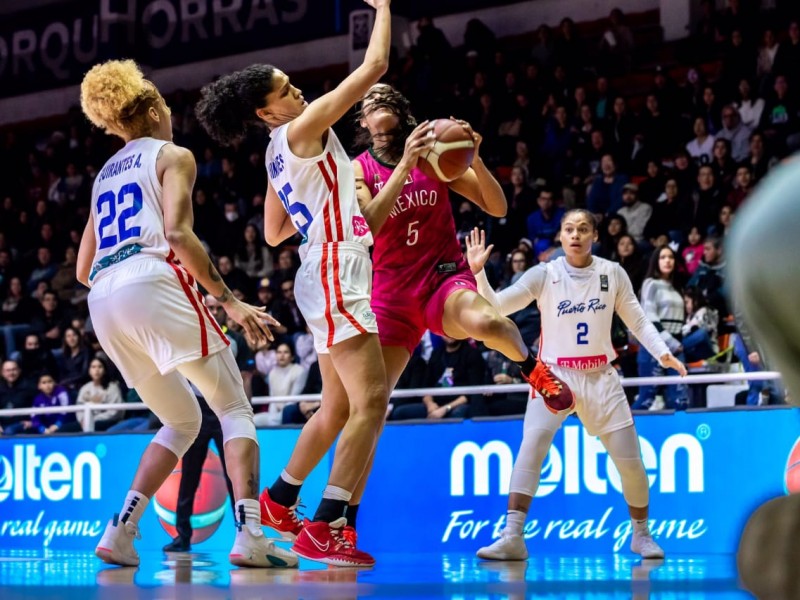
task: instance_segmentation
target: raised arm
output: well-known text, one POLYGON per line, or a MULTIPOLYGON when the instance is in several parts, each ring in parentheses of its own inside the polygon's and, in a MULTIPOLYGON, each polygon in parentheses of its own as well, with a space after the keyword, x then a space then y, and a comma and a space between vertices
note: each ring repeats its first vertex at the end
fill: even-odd
POLYGON ((344 115, 388 69, 391 35, 391 23, 390 0, 363 0, 376 9, 375 22, 363 62, 333 90, 310 103, 305 111, 290 124, 287 135, 290 146, 294 149, 298 143, 302 144, 306 140, 319 140, 324 132, 344 115))
POLYGON ((450 183, 450 188, 471 201, 489 215, 497 217, 505 216, 507 212, 507 201, 499 183, 486 166, 479 154, 482 136, 472 130, 471 126, 465 121, 457 120, 473 137, 475 148, 473 160, 470 168, 459 178, 450 183))
POLYGON ((168 143, 162 149, 157 160, 157 169, 162 185, 165 235, 171 248, 186 270, 210 293, 217 299, 231 317, 243 327, 248 338, 255 340, 273 339, 264 321, 273 322, 272 317, 262 310, 245 304, 236 299, 224 282, 193 230, 193 216, 191 200, 191 192, 196 176, 196 165, 192 154, 189 150, 168 143))
POLYGON ((508 315, 527 307, 538 298, 545 283, 546 277, 546 271, 544 265, 538 265, 525 272, 516 283, 498 293, 490 285, 483 268, 494 245, 485 248, 485 232, 475 228, 466 239, 468 261, 472 271, 476 278, 479 294, 485 298, 502 315, 508 315))

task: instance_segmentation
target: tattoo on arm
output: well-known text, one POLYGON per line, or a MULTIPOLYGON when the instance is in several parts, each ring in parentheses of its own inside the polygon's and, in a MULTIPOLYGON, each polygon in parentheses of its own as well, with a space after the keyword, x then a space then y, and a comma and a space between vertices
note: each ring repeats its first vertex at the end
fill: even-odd
POLYGON ((223 281, 212 261, 209 259, 208 270, 208 274, 211 280, 215 282, 223 281))
POLYGON ((214 296, 216 301, 222 304, 227 303, 233 296, 230 290, 226 286, 223 292, 220 296, 214 296))

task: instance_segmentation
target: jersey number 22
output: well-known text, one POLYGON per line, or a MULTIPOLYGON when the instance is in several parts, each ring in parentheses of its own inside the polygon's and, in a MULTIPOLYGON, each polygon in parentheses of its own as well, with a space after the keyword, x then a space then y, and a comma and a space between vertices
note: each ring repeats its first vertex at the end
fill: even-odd
POLYGON ((137 182, 124 184, 117 193, 106 191, 97 198, 97 210, 99 221, 98 229, 99 249, 112 247, 130 238, 141 235, 141 228, 137 226, 131 226, 126 222, 138 214, 142 208, 143 200, 142 190, 137 182), (103 215, 107 206, 108 213, 103 215), (123 208, 118 211, 118 207, 123 208))

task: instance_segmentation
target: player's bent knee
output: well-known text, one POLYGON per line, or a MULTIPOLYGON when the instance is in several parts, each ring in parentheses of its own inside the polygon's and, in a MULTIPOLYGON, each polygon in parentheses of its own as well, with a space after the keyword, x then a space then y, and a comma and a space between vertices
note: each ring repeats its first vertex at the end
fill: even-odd
POLYGON ((314 418, 323 420, 327 429, 341 430, 347 422, 350 416, 350 407, 348 403, 343 403, 334 405, 328 404, 323 400, 320 409, 314 417, 314 418))
POLYGON ((219 417, 223 436, 223 442, 226 443, 231 439, 240 438, 245 438, 253 440, 258 444, 256 430, 253 418, 253 413, 252 406, 247 402, 241 402, 234 406, 226 408, 219 417))
POLYGON ((152 443, 156 443, 166 448, 174 453, 178 458, 182 457, 194 442, 200 432, 201 420, 199 419, 183 422, 165 423, 153 438, 152 443))

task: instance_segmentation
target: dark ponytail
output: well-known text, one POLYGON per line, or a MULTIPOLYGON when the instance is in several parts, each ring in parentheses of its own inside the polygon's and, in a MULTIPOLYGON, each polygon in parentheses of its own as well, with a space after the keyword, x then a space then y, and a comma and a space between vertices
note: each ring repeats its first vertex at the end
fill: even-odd
POLYGON ((246 137, 250 127, 263 124, 256 114, 256 110, 265 106, 267 96, 272 90, 275 67, 264 64, 257 64, 224 76, 202 88, 201 97, 195 108, 197 118, 209 136, 222 146, 228 146, 246 137))

